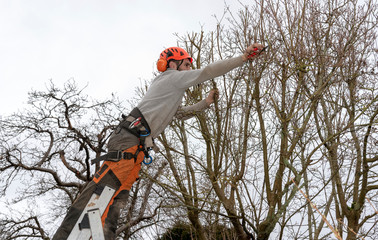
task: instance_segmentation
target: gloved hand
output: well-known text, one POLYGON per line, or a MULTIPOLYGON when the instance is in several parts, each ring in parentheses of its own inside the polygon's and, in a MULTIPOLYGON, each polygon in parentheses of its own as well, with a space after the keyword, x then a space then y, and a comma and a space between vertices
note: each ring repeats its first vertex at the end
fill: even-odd
POLYGON ((244 62, 245 62, 253 58, 254 57, 259 55, 264 48, 263 44, 255 43, 251 45, 245 50, 243 57, 242 55, 242 57, 244 62))

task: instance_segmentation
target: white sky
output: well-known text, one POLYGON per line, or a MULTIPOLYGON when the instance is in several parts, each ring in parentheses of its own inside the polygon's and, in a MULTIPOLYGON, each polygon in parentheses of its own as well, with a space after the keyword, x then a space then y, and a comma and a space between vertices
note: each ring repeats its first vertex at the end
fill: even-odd
MULTIPOLYGON (((129 95, 134 93, 135 87, 140 85, 140 79, 151 79, 158 56, 165 48, 176 45, 176 38, 173 33, 181 35, 193 31, 199 32, 202 25, 205 30, 213 30, 216 23, 214 16, 221 17, 224 11, 225 2, 221 0, 194 0, 188 1, 166 0, 53 0, 0 0, 0 115, 7 115, 22 109, 27 101, 27 93, 32 90, 46 90, 45 86, 51 78, 59 87, 70 78, 74 78, 81 88, 89 83, 86 93, 95 98, 102 99, 109 97, 111 93, 115 93, 124 100, 130 99, 129 95)), ((232 2, 239 8, 237 1, 232 2)))

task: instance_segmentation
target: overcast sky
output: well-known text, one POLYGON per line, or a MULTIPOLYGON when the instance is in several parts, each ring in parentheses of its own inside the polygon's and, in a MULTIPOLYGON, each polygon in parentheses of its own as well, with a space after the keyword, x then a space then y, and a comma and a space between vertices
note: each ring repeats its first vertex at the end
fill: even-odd
MULTIPOLYGON (((95 98, 104 99, 114 92, 123 99, 129 99, 128 95, 133 94, 135 87, 140 85, 140 79, 151 79, 158 56, 165 48, 176 45, 175 33, 182 35, 188 32, 201 30, 201 25, 206 30, 213 30, 216 23, 214 16, 221 17, 224 11, 225 2, 221 0, 194 0, 188 1, 166 0, 155 1, 147 0, 7 0, 0 0, 0 94, 1 106, 0 117, 22 109, 27 101, 27 92, 34 90, 45 90, 50 79, 59 86, 69 79, 74 78, 79 85, 83 87, 88 84, 86 93, 95 98)), ((231 1, 238 6, 237 1, 231 1)))

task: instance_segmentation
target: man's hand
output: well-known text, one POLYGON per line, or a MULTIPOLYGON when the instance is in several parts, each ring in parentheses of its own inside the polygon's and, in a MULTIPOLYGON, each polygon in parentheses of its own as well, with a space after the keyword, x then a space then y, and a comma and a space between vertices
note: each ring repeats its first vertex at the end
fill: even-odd
POLYGON ((256 55, 260 54, 264 47, 263 45, 258 43, 253 43, 255 44, 250 45, 246 50, 243 56, 242 57, 244 62, 249 61, 247 60, 251 59, 251 54, 252 56, 252 57, 256 55))
POLYGON ((208 106, 209 106, 213 103, 216 101, 214 100, 219 98, 219 93, 218 89, 211 89, 209 95, 205 98, 207 99, 205 99, 208 106))

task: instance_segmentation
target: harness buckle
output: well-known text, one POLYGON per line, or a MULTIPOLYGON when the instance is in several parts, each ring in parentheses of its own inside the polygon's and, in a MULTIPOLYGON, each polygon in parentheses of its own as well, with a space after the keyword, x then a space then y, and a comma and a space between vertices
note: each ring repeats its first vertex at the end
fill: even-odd
POLYGON ((126 160, 132 159, 136 156, 132 153, 128 152, 123 152, 122 155, 122 159, 128 159, 126 160))
POLYGON ((117 154, 117 160, 121 160, 122 158, 122 151, 119 151, 118 149, 117 154))

